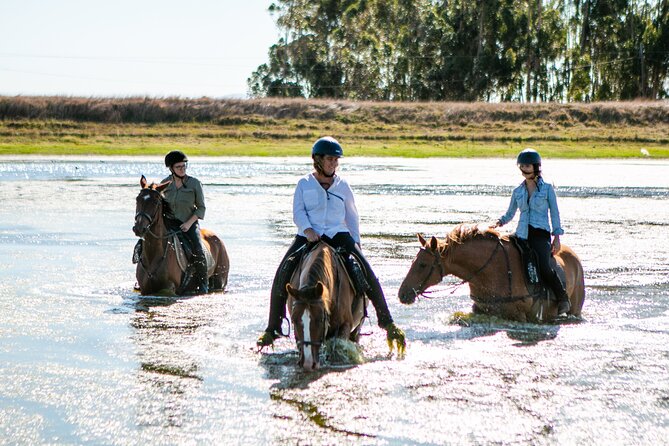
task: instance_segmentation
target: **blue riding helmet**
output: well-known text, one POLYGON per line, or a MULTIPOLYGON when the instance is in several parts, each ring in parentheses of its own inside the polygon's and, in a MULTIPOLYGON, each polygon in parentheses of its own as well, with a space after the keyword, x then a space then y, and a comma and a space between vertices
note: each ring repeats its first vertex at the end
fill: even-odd
POLYGON ((312 148, 312 156, 319 155, 325 155, 341 157, 343 156, 343 151, 342 147, 338 141, 332 137, 328 136, 319 139, 315 142, 312 148))
POLYGON ((537 151, 533 149, 528 148, 523 150, 519 153, 517 159, 517 164, 527 164, 532 165, 537 164, 541 164, 541 156, 537 151))

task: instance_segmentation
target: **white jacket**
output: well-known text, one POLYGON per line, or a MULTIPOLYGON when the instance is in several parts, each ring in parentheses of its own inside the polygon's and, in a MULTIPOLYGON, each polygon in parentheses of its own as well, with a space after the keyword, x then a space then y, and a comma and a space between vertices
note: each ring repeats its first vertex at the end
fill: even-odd
POLYGON ((305 236, 304 231, 310 227, 319 234, 332 238, 336 234, 340 232, 349 232, 356 243, 360 243, 359 220, 359 215, 356 207, 353 193, 347 181, 338 176, 334 176, 334 181, 328 190, 324 189, 312 173, 300 179, 295 190, 293 201, 293 219, 298 229, 298 235, 305 236))

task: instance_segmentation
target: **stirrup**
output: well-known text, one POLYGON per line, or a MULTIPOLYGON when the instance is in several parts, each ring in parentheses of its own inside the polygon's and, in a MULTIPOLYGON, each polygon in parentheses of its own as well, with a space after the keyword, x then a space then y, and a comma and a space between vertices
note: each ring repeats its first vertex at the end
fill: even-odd
POLYGON ((270 331, 264 331, 262 335, 258 338, 255 345, 261 349, 268 346, 272 346, 274 341, 279 338, 279 335, 274 332, 270 331))
POLYGON ((567 299, 563 299, 559 301, 558 302, 558 315, 566 314, 570 311, 571 307, 570 301, 567 299))

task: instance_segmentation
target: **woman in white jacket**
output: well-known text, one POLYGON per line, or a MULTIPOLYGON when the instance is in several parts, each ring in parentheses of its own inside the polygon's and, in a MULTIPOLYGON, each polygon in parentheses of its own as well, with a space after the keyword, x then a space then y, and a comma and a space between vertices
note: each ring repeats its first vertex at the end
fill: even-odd
POLYGON ((266 331, 258 338, 257 345, 261 348, 272 344, 275 339, 284 335, 280 327, 285 317, 287 294, 285 286, 290 280, 308 243, 315 243, 322 239, 333 247, 342 250, 346 259, 352 254, 360 261, 367 286, 365 292, 375 308, 379 326, 387 331, 389 339, 404 338, 404 333, 394 324, 379 281, 360 249, 359 217, 356 207, 353 193, 347 181, 336 174, 339 159, 343 154, 343 150, 338 141, 331 137, 323 137, 316 141, 312 148, 314 171, 299 180, 293 197, 293 220, 297 227, 297 236, 281 262, 274 279, 271 294, 269 322, 266 331))

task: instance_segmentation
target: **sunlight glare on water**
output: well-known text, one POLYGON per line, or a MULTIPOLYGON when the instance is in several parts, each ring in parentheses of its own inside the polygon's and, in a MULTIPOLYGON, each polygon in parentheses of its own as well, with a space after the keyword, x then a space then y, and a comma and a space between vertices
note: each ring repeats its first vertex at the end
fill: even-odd
POLYGON ((294 234, 291 201, 296 180, 311 168, 309 158, 192 158, 188 170, 205 184, 208 211, 202 226, 216 231, 225 242, 232 262, 227 292, 184 299, 141 297, 132 290, 135 280, 131 256, 136 239, 131 230, 141 174, 156 182, 167 176, 160 158, 16 158, 0 161, 3 207, 0 212, 0 297, 3 313, 0 323, 0 443, 7 444, 457 444, 663 444, 669 436, 669 293, 668 268, 669 162, 652 160, 544 160, 544 175, 557 186, 565 235, 561 239, 578 253, 584 265, 587 289, 583 323, 535 325, 488 319, 451 324, 454 315, 471 311, 468 287, 447 276, 431 295, 408 307, 398 303, 397 290, 419 247, 415 234, 442 237, 460 222, 488 224, 505 212, 511 192, 521 179, 513 160, 344 158, 340 170, 354 188, 361 217, 362 246, 382 283, 396 323, 405 330, 409 344, 404 359, 390 353, 372 307, 360 339, 361 364, 331 364, 311 374, 298 369, 294 340, 278 339, 273 350, 257 354, 254 341, 265 327, 272 276, 294 234))

